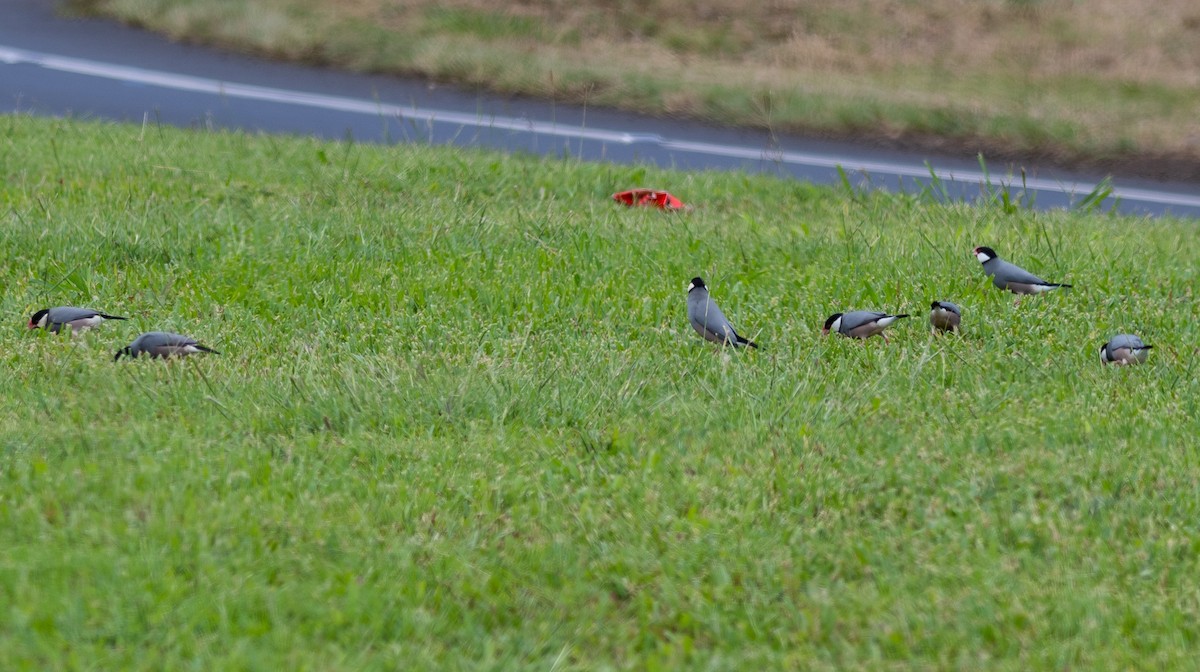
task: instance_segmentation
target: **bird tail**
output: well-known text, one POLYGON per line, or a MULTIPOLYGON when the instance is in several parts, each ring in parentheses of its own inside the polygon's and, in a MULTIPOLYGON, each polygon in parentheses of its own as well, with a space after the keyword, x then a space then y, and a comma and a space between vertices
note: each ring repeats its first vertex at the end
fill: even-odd
POLYGON ((739 334, 733 334, 739 338, 737 342, 738 346, 748 346, 752 348, 758 349, 758 344, 746 337, 739 334))
POLYGON ((128 320, 129 318, 111 315, 100 313, 99 316, 106 320, 128 320))
POLYGON ((197 344, 192 345, 198 350, 208 353, 213 354, 220 355, 221 353, 215 350, 203 345, 197 344))
POLYGON ((113 359, 114 362, 118 361, 123 354, 131 358, 133 357, 132 352, 130 347, 127 346, 117 351, 113 359))
POLYGON ((1144 345, 1140 348, 1137 349, 1144 349, 1149 350, 1147 349, 1152 349, 1155 347, 1152 345, 1144 345))
POLYGON ((1047 283, 1049 286, 1059 288, 1072 288, 1073 285, 1065 283, 1047 283))
POLYGON ((898 319, 911 317, 907 314, 900 314, 898 315, 897 315, 892 316, 898 319))

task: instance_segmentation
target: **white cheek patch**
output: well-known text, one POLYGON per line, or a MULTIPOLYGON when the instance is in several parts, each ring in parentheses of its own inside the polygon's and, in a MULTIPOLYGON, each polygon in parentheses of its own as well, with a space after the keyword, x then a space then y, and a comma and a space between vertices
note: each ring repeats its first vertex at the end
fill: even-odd
POLYGON ((840 333, 841 324, 843 319, 839 316, 830 326, 830 332, 836 332, 840 333))
POLYGON ((42 316, 37 323, 37 327, 44 329, 46 328, 48 321, 48 314, 42 316))
POLYGON ((993 258, 985 253, 981 252, 976 252, 976 256, 978 260, 982 263, 987 261, 993 258))

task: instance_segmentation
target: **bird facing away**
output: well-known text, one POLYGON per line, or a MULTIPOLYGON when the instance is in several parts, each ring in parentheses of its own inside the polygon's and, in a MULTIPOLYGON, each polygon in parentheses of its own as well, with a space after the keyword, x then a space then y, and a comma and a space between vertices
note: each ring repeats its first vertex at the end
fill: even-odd
POLYGON ((835 332, 850 338, 865 339, 877 334, 883 337, 884 341, 889 342, 884 330, 898 319, 907 318, 907 314, 894 315, 881 312, 859 310, 846 313, 836 313, 827 318, 822 331, 822 335, 827 335, 831 332, 835 332))
POLYGON ((956 304, 945 301, 932 301, 931 305, 930 322, 934 329, 942 331, 958 331, 961 321, 961 310, 956 304))
POLYGON ((1036 294, 1056 289, 1061 287, 1070 288, 1070 284, 1048 282, 1019 267, 1000 258, 992 248, 983 246, 973 248, 973 254, 981 263, 986 274, 991 277, 994 286, 1002 290, 1006 289, 1018 295, 1036 294))
POLYGON ((72 334, 81 333, 98 326, 107 320, 126 320, 127 318, 107 314, 91 309, 72 307, 54 307, 46 309, 42 309, 32 314, 27 325, 29 329, 41 328, 57 334, 65 325, 72 334))
POLYGON ((194 353, 203 352, 214 354, 222 354, 201 344, 193 338, 173 333, 156 331, 143 333, 139 336, 129 345, 117 351, 113 361, 117 361, 123 354, 133 359, 144 353, 149 355, 151 359, 160 358, 183 357, 194 353))
POLYGON ((723 345, 729 344, 735 347, 746 346, 758 348, 757 344, 739 335, 720 309, 710 297, 704 281, 701 277, 694 277, 688 287, 687 306, 687 315, 692 326, 699 334, 709 341, 723 345))
POLYGON ((1145 344, 1138 336, 1129 334, 1120 334, 1113 337, 1106 343, 1099 348, 1099 355, 1102 362, 1106 364, 1130 365, 1144 363, 1148 357, 1149 351, 1154 346, 1145 344))

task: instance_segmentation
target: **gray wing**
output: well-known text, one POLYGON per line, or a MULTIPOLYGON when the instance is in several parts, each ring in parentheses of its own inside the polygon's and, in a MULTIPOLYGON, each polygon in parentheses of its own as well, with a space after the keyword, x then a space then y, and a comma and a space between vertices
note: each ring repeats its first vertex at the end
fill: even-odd
POLYGON ((847 333, 865 324, 875 321, 888 315, 887 313, 860 310, 847 313, 843 315, 840 327, 841 333, 847 333))
POLYGON ((98 311, 89 309, 74 307, 54 307, 49 310, 49 322, 54 323, 63 324, 77 320, 93 317, 101 313, 98 311))
POLYGON ((1035 285, 1043 285, 1052 284, 1033 274, 1015 265, 1001 259, 997 259, 994 271, 994 279, 998 280, 1005 283, 1015 283, 1035 285))
POLYGON ((152 348, 168 346, 180 347, 190 345, 197 345, 199 342, 192 338, 178 334, 169 332, 147 332, 138 337, 132 345, 134 349, 146 350, 152 348))
POLYGON ((732 325, 716 304, 709 296, 703 296, 693 300, 689 297, 688 307, 689 311, 689 318, 694 328, 711 337, 720 340, 726 340, 737 341, 736 333, 732 325))
POLYGON ((955 304, 950 302, 944 301, 939 301, 938 304, 940 307, 961 316, 961 309, 955 304))
POLYGON ((199 344, 195 339, 171 332, 149 332, 141 335, 130 347, 134 355, 145 353, 152 358, 168 358, 187 355, 195 351, 217 352, 199 344))
POLYGON ((1137 335, 1123 334, 1112 337, 1108 344, 1108 348, 1110 352, 1122 348, 1127 348, 1135 350, 1145 348, 1144 342, 1137 335))

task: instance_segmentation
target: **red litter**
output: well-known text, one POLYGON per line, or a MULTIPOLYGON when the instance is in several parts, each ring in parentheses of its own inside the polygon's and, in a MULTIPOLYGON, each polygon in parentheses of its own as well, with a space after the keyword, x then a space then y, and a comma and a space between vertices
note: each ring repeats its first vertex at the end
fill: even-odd
POLYGON ((618 192, 613 194, 612 199, 627 206, 652 206, 667 210, 675 210, 687 208, 682 201, 668 192, 658 190, 641 188, 618 192))

